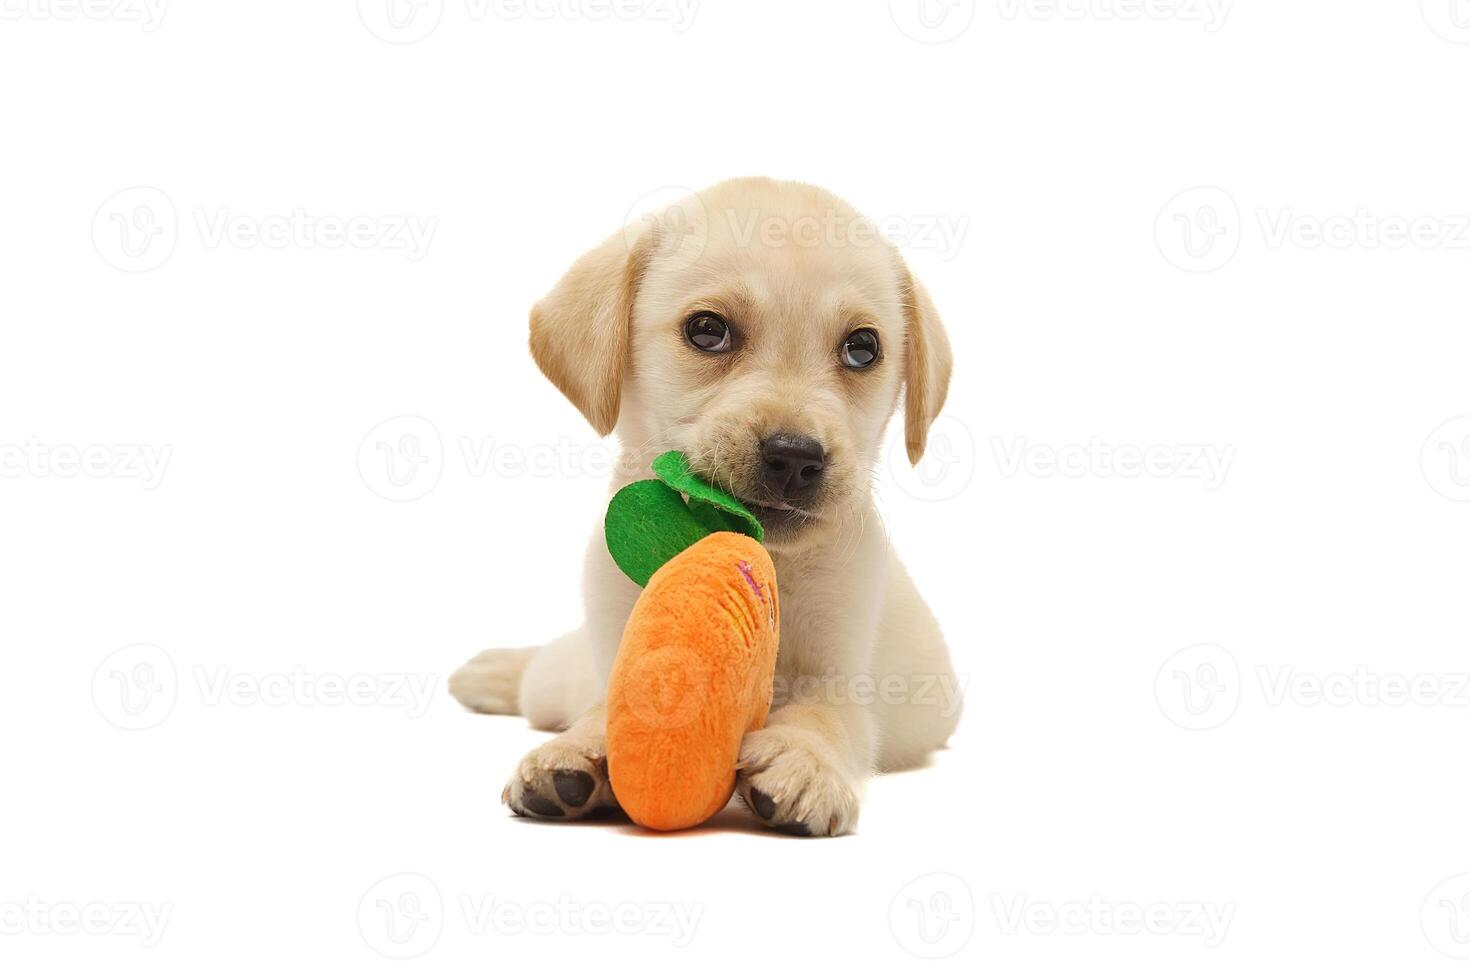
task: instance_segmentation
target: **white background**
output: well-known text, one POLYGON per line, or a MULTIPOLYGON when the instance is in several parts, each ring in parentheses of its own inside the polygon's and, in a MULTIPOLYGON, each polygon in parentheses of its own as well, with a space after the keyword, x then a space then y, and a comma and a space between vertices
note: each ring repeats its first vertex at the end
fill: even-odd
POLYGON ((182 977, 347 971, 358 977, 592 975, 616 968, 692 977, 851 971, 972 976, 1462 975, 1470 948, 1467 727, 1470 410, 1465 96, 1470 80, 1470 7, 1462 0, 1321 3, 957 0, 802 3, 702 0, 690 20, 651 0, 601 19, 565 0, 548 16, 434 0, 393 28, 382 3, 169 3, 166 9, 3 0, 0 223, 0 536, 6 678, 0 691, 6 781, 0 824, 0 969, 10 976, 182 977), (958 359, 951 399, 927 469, 879 474, 886 525, 944 626, 969 689, 964 724, 930 768, 871 782, 857 835, 832 841, 768 837, 732 809, 705 832, 651 838, 623 826, 545 826, 508 817, 498 793, 515 759, 540 739, 519 720, 464 714, 442 690, 447 673, 480 647, 540 642, 578 621, 578 562, 599 507, 608 450, 535 370, 525 350, 525 312, 574 258, 663 192, 756 172, 824 184, 888 223, 944 313, 958 359), (433 231, 413 250, 393 230, 404 216, 433 231), (391 479, 380 443, 421 460, 391 479), (315 229, 260 244, 294 214, 315 229), (356 218, 362 242, 336 242, 331 223, 356 218), (167 919, 160 935, 132 922, 136 905, 167 919), (1149 472, 1119 472, 1151 448, 1149 472), (933 228, 964 229, 951 249, 933 228))

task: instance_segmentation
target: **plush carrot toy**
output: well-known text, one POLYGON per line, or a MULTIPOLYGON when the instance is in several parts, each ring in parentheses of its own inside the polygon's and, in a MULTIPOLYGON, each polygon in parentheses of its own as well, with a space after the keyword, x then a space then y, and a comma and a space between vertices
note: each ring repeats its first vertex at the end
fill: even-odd
POLYGON ((694 476, 680 453, 666 453, 653 462, 658 480, 639 481, 618 492, 609 507, 605 527, 608 546, 619 567, 644 588, 626 625, 607 691, 607 760, 613 791, 624 811, 639 825, 656 830, 677 830, 699 825, 725 806, 733 791, 742 735, 763 726, 769 709, 778 644, 779 614, 775 570, 763 546, 761 525, 737 500, 694 476))

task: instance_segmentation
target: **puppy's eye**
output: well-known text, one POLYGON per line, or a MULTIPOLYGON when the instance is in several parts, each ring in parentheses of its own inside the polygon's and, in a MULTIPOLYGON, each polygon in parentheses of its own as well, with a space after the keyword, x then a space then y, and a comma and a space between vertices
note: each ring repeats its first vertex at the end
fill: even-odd
POLYGON ((685 336, 694 347, 706 353, 721 353, 731 350, 733 345, 731 330, 722 318, 713 313, 703 312, 691 316, 685 326, 685 336))
POLYGON ((880 353, 879 339, 875 331, 867 328, 862 328, 852 332, 844 341, 840 353, 841 362, 845 367, 861 370, 869 367, 878 360, 880 353))

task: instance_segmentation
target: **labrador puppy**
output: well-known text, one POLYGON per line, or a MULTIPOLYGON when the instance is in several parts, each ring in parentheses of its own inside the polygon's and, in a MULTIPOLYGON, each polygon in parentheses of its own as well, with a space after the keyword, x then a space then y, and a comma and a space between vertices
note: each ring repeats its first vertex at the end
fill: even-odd
MULTIPOLYGON (((669 449, 681 450, 700 474, 747 501, 764 526, 781 587, 779 655, 773 705, 765 727, 746 736, 740 750, 737 790, 763 824, 795 835, 841 835, 857 824, 860 784, 872 772, 913 766, 944 744, 959 719, 959 691, 940 628, 888 543, 869 488, 887 423, 902 399, 906 453, 915 465, 924 453, 927 430, 944 403, 951 370, 950 346, 933 303, 891 244, 845 202, 813 186, 764 178, 725 182, 624 229, 578 260, 531 314, 530 347, 537 365, 602 436, 616 431, 621 449, 612 489, 648 476, 650 460, 669 449)), ((518 815, 567 820, 617 807, 605 763, 603 691, 638 588, 611 562, 598 527, 588 548, 583 583, 586 623, 542 647, 487 650, 456 671, 449 684, 455 698, 477 712, 522 714, 537 728, 561 731, 518 763, 502 798, 518 815)))

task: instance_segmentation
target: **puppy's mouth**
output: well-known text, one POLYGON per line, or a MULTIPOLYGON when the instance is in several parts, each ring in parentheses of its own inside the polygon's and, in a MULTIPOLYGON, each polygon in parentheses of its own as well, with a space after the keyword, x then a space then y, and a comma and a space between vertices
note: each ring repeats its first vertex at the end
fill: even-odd
POLYGON ((712 473, 704 472, 702 467, 697 466, 693 469, 703 479, 715 485, 737 499, 759 522, 769 539, 780 541, 790 540, 821 521, 823 515, 810 503, 805 507, 786 501, 768 499, 757 492, 747 492, 732 484, 745 481, 721 479, 712 473))
POLYGON ((765 503, 742 499, 742 501, 761 524, 766 532, 783 538, 794 535, 818 522, 821 518, 817 513, 797 507, 788 503, 779 502, 765 503))

